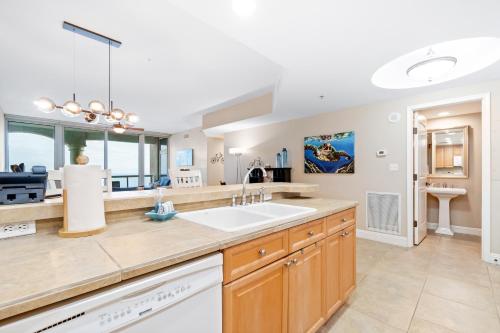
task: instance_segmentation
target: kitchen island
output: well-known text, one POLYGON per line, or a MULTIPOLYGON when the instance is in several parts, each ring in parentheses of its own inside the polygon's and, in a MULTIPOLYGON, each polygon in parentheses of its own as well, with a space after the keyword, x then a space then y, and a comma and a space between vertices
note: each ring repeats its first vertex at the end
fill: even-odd
MULTIPOLYGON (((225 232, 177 218, 164 223, 156 223, 134 216, 120 220, 115 218, 108 226, 108 230, 103 234, 77 239, 64 239, 57 236, 58 223, 40 223, 37 234, 0 241, 0 250, 3 254, 1 261, 2 267, 0 274, 3 285, 0 301, 0 319, 8 318, 105 287, 118 284, 124 281, 211 253, 219 251, 268 235, 300 225, 355 207, 357 202, 328 199, 296 197, 298 198, 283 198, 272 201, 295 205, 316 208, 315 212, 305 218, 266 225, 234 232, 225 232), (15 256, 16 260, 10 260, 15 256)), ((216 200, 227 199, 236 188, 227 187, 223 195, 217 196, 210 194, 213 189, 201 188, 198 196, 209 195, 216 200)), ((303 192, 312 193, 316 188, 309 188, 304 184, 288 184, 292 193, 303 192)), ((190 193, 181 193, 177 200, 186 200, 190 193)))

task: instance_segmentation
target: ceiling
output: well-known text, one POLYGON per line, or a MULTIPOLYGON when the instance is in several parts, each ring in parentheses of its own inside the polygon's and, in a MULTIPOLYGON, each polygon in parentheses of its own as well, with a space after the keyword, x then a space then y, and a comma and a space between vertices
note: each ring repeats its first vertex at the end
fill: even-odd
POLYGON ((463 115, 467 114, 482 113, 481 107, 482 109, 481 101, 474 101, 472 102, 468 102, 462 103, 443 106, 439 106, 426 109, 418 111, 419 115, 423 115, 427 119, 433 119, 451 117, 463 115))
MULTIPOLYGON (((227 131, 242 128, 418 94, 433 90, 500 78, 500 63, 460 79, 430 87, 401 90, 387 90, 373 86, 369 80, 377 68, 396 57, 427 45, 454 39, 483 36, 500 37, 500 2, 493 0, 468 1, 444 0, 440 1, 386 0, 382 2, 366 0, 337 1, 327 0, 257 0, 257 9, 253 17, 241 18, 232 13, 231 0, 107 1, 4 1, 0 2, 0 25, 1 33, 0 74, 0 107, 7 113, 39 115, 30 102, 38 96, 50 96, 60 103, 69 98, 72 91, 72 34, 60 28, 62 21, 66 20, 123 41, 123 48, 113 50, 113 98, 120 107, 139 114, 142 119, 139 125, 153 131, 174 132, 201 125, 201 115, 217 105, 275 85, 275 109, 272 114, 228 126, 227 131)), ((77 96, 84 103, 94 98, 106 100, 107 79, 106 46, 80 37, 76 39, 77 55, 77 96)))

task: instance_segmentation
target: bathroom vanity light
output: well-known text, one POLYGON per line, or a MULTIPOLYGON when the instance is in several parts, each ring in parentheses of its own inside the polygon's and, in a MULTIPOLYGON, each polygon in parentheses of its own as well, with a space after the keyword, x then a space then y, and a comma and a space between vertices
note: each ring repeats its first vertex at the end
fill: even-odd
POLYGON ((480 37, 464 39, 454 40, 427 46, 399 57, 387 63, 378 69, 373 75, 371 80, 374 85, 382 88, 391 89, 401 89, 427 86, 444 82, 459 78, 478 71, 491 65, 500 59, 500 39, 491 37, 480 37))

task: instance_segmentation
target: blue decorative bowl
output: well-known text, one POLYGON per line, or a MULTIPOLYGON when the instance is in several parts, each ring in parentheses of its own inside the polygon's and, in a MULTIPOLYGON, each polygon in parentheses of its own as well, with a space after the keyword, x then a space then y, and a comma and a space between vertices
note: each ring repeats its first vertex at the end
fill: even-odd
POLYGON ((163 214, 159 214, 153 210, 144 214, 153 220, 162 222, 170 219, 176 215, 178 213, 175 211, 163 214))

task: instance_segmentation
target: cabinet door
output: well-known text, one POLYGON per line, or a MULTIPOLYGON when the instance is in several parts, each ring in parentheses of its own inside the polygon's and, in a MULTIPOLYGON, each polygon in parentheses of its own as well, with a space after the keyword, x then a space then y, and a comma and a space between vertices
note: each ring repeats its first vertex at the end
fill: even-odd
POLYGON ((285 258, 260 269, 223 287, 223 333, 253 333, 257 332, 262 333, 287 333, 288 296, 288 269, 284 264, 289 261, 285 258))
POLYGON ((292 263, 289 269, 289 316, 288 325, 290 333, 296 333, 314 332, 323 324, 325 320, 324 316, 325 312, 324 301, 324 268, 325 242, 322 240, 293 254, 289 257, 292 263))
POLYGON ((354 289, 356 284, 356 242, 355 225, 354 225, 345 229, 341 233, 341 264, 340 268, 341 278, 341 288, 342 298, 344 301, 354 289))
POLYGON ((325 265, 326 269, 325 294, 326 318, 328 318, 335 313, 342 304, 343 300, 340 285, 341 274, 340 276, 341 268, 341 236, 342 232, 329 236, 325 241, 325 265))

